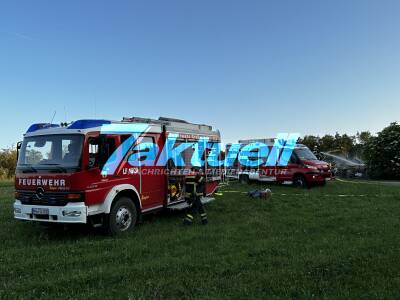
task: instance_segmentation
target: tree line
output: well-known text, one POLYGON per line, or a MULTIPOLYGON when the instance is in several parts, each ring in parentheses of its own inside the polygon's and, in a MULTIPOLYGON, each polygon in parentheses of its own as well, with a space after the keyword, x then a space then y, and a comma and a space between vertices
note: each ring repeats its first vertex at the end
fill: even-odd
POLYGON ((340 153, 349 158, 357 157, 363 159, 365 158, 365 152, 364 154, 365 147, 371 140, 373 138, 372 134, 368 131, 363 131, 365 132, 358 133, 354 136, 343 134, 336 133, 335 135, 325 135, 321 137, 311 135, 307 135, 301 138, 299 142, 307 146, 312 150, 318 152, 333 152, 340 153))
POLYGON ((374 179, 400 179, 400 125, 395 121, 374 136, 369 131, 360 132, 353 136, 345 134, 325 135, 321 137, 310 135, 305 136, 299 141, 307 146, 314 152, 324 152, 339 153, 348 158, 353 158, 362 159, 365 163, 367 168, 368 176, 374 179))

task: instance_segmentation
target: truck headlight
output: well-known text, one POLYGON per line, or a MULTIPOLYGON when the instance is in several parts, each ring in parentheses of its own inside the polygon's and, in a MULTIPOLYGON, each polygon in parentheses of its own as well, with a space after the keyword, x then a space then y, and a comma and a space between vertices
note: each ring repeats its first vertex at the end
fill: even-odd
POLYGON ((306 168, 313 170, 318 170, 318 168, 314 166, 309 165, 305 165, 306 168))
POLYGON ((21 209, 22 208, 14 208, 14 213, 16 214, 20 214, 22 212, 21 209))

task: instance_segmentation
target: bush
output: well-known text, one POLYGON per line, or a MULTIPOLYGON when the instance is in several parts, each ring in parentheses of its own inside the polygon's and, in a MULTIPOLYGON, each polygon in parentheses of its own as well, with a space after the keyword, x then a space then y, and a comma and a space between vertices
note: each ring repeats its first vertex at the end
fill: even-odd
POLYGON ((369 175, 371 178, 380 179, 400 179, 400 125, 396 123, 391 123, 391 125, 383 129, 376 137, 372 137, 365 145, 365 157, 369 175))
POLYGON ((14 176, 15 172, 16 163, 17 157, 17 151, 12 149, 2 149, 4 150, 0 150, 0 178, 4 179, 5 178, 11 178, 14 176))

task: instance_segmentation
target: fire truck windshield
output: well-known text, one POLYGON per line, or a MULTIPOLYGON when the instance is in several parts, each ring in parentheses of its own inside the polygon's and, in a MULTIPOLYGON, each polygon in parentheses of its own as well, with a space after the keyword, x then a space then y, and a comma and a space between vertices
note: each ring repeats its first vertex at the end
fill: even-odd
POLYGON ((46 169, 59 169, 64 170, 68 168, 75 168, 79 167, 81 158, 83 140, 84 136, 79 134, 69 135, 46 135, 27 137, 24 140, 21 147, 17 167, 20 168, 30 168, 31 170, 46 169))
POLYGON ((300 160, 304 161, 309 160, 318 160, 318 158, 310 151, 311 150, 305 147, 301 147, 303 148, 296 148, 295 147, 294 152, 300 160))

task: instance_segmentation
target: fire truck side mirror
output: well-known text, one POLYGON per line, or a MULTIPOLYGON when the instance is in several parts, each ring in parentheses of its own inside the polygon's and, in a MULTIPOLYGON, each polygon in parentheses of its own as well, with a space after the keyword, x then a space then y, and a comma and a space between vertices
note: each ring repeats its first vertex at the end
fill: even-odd
POLYGON ((17 162, 19 157, 19 152, 21 148, 22 144, 21 140, 20 142, 18 142, 16 147, 17 151, 17 162))

